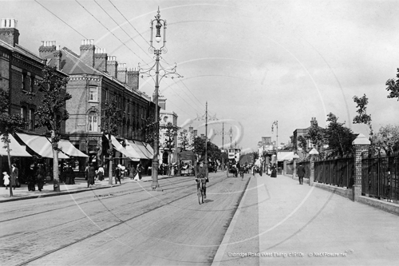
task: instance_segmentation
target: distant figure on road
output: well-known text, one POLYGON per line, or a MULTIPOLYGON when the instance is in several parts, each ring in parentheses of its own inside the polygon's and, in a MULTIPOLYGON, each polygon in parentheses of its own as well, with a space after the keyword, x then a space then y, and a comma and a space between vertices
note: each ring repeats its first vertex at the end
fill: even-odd
POLYGON ((206 184, 207 180, 206 175, 206 170, 204 167, 204 163, 201 161, 199 165, 199 167, 196 178, 197 186, 197 192, 199 203, 199 204, 204 203, 204 201, 206 198, 206 184))
POLYGON ((304 177, 306 172, 305 168, 302 163, 300 163, 297 170, 297 174, 299 179, 299 184, 303 185, 303 179, 304 177))

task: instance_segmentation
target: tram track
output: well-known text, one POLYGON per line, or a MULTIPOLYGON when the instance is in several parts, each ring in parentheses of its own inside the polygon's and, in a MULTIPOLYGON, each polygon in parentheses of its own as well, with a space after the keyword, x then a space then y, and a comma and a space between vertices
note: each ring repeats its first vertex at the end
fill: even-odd
MULTIPOLYGON (((91 203, 100 199, 105 200, 117 197, 121 197, 137 193, 144 192, 148 191, 142 188, 144 187, 139 187, 137 188, 129 189, 125 189, 120 191, 116 191, 111 193, 107 192, 99 194, 95 194, 94 196, 88 196, 84 198, 78 198, 79 201, 83 199, 89 199, 78 204, 81 205, 91 203)), ((0 224, 11 221, 14 221, 19 219, 23 219, 37 215, 39 215, 60 210, 60 205, 55 208, 49 209, 50 210, 41 211, 33 213, 11 218, 3 220, 0 220, 0 224)), ((176 184, 183 184, 188 182, 192 183, 192 180, 185 179, 187 180, 181 180, 167 185, 173 187, 169 188, 164 187, 163 190, 168 193, 172 193, 176 190, 183 187, 192 186, 191 184, 186 185, 176 186, 176 184)), ((76 206, 76 202, 66 205, 62 206, 62 208, 68 208, 76 206)), ((141 202, 149 199, 150 198, 146 198, 138 202, 141 202)), ((92 190, 91 192, 95 192, 97 190, 92 190)), ((133 184, 132 182, 128 184, 133 184)), ((21 210, 22 212, 25 210, 21 210)))
MULTIPOLYGON (((181 182, 174 182, 174 185, 178 184, 191 183, 181 187, 187 188, 179 192, 184 194, 179 197, 171 199, 170 197, 162 198, 163 203, 155 205, 150 207, 151 203, 145 206, 144 210, 136 215, 130 217, 122 220, 116 215, 114 215, 112 210, 108 210, 107 213, 108 215, 110 211, 119 221, 116 221, 114 224, 101 229, 96 232, 87 235, 69 243, 65 244, 53 249, 46 251, 39 255, 33 257, 16 265, 25 265, 35 261, 66 248, 74 245, 108 231, 116 227, 127 223, 139 218, 140 217, 155 211, 160 208, 173 204, 173 203, 193 195, 192 194, 193 181, 192 179, 188 179, 181 182)), ((222 177, 213 183, 207 187, 212 187, 225 181, 227 177, 222 177)), ((76 223, 85 218, 86 217, 81 218, 72 220, 65 223, 63 225, 76 223)), ((167 195, 168 196, 172 195, 178 188, 174 190, 167 191, 167 194, 163 194, 163 196, 167 195)), ((142 203, 151 199, 151 197, 139 201, 142 203)), ((134 192, 119 195, 120 197, 128 195, 132 193, 134 192)), ((127 209, 132 203, 125 204, 127 209)), ((94 202, 92 201, 88 201, 84 203, 94 202)), ((134 204, 140 203, 136 201, 134 204)), ((61 225, 58 223, 57 227, 61 225)), ((103 200, 108 198, 104 198, 103 200)))

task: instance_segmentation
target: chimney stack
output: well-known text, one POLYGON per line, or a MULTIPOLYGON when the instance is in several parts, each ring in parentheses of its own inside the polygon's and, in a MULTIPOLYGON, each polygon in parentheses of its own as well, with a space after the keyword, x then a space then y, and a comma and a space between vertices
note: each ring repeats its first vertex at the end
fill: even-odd
POLYGON ((139 88, 139 71, 138 71, 134 69, 130 69, 127 73, 127 85, 134 90, 138 90, 139 88))
POLYGON ((118 65, 117 70, 118 68, 117 73, 118 71, 117 75, 117 79, 121 82, 125 84, 127 83, 127 72, 126 63, 122 63, 118 65))
POLYGON ((95 48, 94 63, 94 68, 102 72, 107 72, 107 54, 105 50, 106 49, 99 48, 95 48))
POLYGON ((17 20, 8 18, 4 18, 1 20, 0 29, 0 39, 4 41, 14 47, 16 43, 17 45, 19 41, 19 32, 17 28, 17 20))
POLYGON ((80 59, 86 64, 92 67, 94 67, 94 54, 95 50, 94 41, 93 39, 84 39, 86 40, 82 40, 80 48, 80 59))
POLYGON ((107 59, 107 70, 110 75, 115 78, 117 78, 117 74, 118 62, 116 60, 116 56, 108 56, 107 59))
POLYGON ((42 44, 39 48, 39 57, 44 59, 47 58, 51 57, 56 50, 57 50, 56 45, 56 41, 42 41, 42 44))

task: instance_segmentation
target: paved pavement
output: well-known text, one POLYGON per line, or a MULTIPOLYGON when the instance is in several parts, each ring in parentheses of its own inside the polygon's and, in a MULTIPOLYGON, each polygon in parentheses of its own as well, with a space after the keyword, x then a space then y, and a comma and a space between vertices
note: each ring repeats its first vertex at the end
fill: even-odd
MULTIPOLYGON (((101 189, 108 188, 113 186, 117 186, 120 184, 108 185, 109 180, 110 179, 106 178, 102 181, 96 181, 94 185, 87 187, 87 181, 81 178, 75 178, 75 184, 60 184, 60 192, 53 192, 53 184, 51 181, 43 186, 42 191, 38 191, 37 186, 35 191, 28 191, 28 188, 26 184, 21 184, 21 186, 13 190, 13 197, 10 197, 10 191, 4 187, 0 187, 0 203, 4 202, 20 200, 53 196, 69 194, 82 192, 95 189, 101 189)), ((135 181, 129 178, 125 177, 122 181, 122 183, 129 182, 148 182, 152 181, 151 176, 143 176, 141 181, 135 181)), ((157 177, 160 179, 168 178, 169 176, 165 175, 161 175, 157 177)))
POLYGON ((222 265, 398 265, 399 257, 399 216, 359 203, 307 184, 299 185, 298 181, 286 176, 279 176, 275 178, 256 175, 251 180, 213 261, 213 265, 217 266, 222 265))

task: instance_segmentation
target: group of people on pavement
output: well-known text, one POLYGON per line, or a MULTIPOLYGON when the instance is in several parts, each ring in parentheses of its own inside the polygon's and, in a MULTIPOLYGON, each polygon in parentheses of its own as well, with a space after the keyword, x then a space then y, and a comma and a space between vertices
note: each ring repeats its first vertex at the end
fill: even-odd
MULTIPOLYGON (((36 189, 36 184, 39 191, 42 191, 45 181, 45 173, 44 164, 40 162, 38 163, 32 163, 29 168, 27 172, 26 171, 27 179, 28 191, 35 191, 36 189)), ((5 188, 11 187, 15 188, 20 186, 19 177, 19 170, 15 162, 11 166, 11 173, 9 176, 7 172, 3 172, 3 179, 5 188)))
POLYGON ((14 162, 11 167, 11 173, 9 176, 7 172, 3 172, 3 180, 6 188, 7 190, 9 186, 14 188, 14 189, 18 186, 20 186, 18 176, 19 178, 19 170, 14 162))
POLYGON ((99 180, 100 181, 104 180, 104 169, 102 165, 99 166, 97 170, 92 162, 90 164, 86 166, 85 171, 85 178, 87 181, 87 187, 90 187, 90 185, 94 185, 95 184, 95 180, 99 180))

